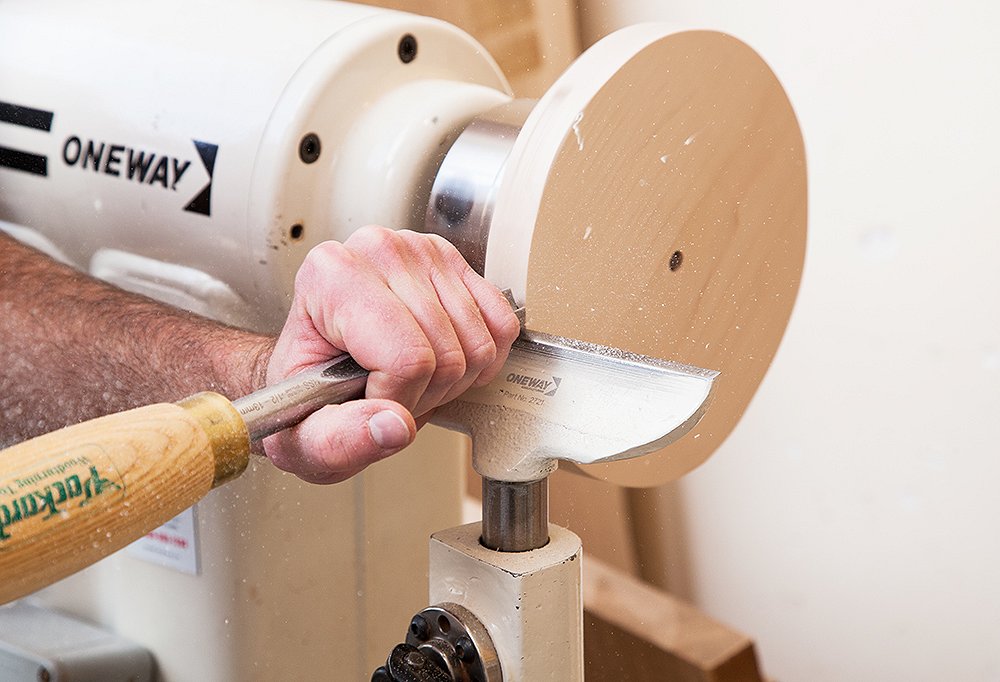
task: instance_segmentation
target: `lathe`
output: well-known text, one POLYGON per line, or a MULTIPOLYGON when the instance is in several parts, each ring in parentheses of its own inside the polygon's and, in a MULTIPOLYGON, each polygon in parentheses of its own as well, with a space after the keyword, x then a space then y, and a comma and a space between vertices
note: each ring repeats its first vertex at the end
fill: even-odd
POLYGON ((735 426, 773 357, 795 298, 803 259, 806 217, 804 148, 792 108, 774 74, 752 49, 725 33, 648 24, 617 31, 586 51, 538 101, 515 98, 492 58, 470 36, 440 20, 339 2, 129 4, 116 0, 85 3, 6 0, 0 7, 0 230, 111 283, 231 324, 275 332, 289 307, 295 270, 310 247, 372 223, 441 234, 526 314, 524 334, 501 378, 440 409, 435 422, 471 436, 471 462, 484 479, 482 523, 460 525, 462 473, 470 442, 453 431, 428 431, 414 448, 421 453, 380 463, 352 481, 329 488, 309 486, 262 463, 120 553, 31 597, 30 603, 82 615, 149 648, 163 680, 366 679, 448 680, 579 680, 583 678, 580 540, 546 520, 546 479, 559 461, 615 483, 644 487, 675 479, 706 459, 735 426))

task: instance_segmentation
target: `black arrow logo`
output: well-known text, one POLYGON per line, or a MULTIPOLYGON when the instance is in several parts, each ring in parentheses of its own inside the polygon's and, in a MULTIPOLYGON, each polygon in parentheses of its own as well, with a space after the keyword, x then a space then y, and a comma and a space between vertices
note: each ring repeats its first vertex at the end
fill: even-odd
POLYGON ((197 213, 207 216, 211 216, 211 195, 213 175, 218 149, 218 145, 196 140, 192 140, 198 152, 209 178, 208 184, 184 207, 185 211, 197 213))
POLYGON ((554 396, 561 384, 562 378, 553 376, 553 382, 555 386, 551 391, 544 394, 547 396, 554 396))

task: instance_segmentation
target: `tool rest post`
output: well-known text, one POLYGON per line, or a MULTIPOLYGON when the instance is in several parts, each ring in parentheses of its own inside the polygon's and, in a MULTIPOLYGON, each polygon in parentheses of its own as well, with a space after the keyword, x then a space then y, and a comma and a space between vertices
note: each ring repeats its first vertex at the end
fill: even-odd
POLYGON ((522 552, 542 548, 549 542, 548 527, 548 509, 547 478, 526 482, 503 482, 483 477, 482 489, 483 511, 482 534, 481 543, 489 549, 504 552, 522 552))

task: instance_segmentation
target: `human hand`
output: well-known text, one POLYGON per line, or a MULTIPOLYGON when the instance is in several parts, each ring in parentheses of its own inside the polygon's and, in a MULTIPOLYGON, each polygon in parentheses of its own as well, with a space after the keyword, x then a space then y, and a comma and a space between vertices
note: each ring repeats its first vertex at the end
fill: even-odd
POLYGON ((273 383, 346 352, 370 372, 364 400, 324 407, 293 428, 264 439, 264 451, 276 466, 312 483, 338 483, 410 444, 435 407, 454 399, 470 387, 490 382, 500 371, 519 332, 519 321, 504 296, 470 268, 456 249, 442 237, 369 226, 356 231, 345 243, 327 242, 315 247, 307 256, 296 277, 293 305, 267 366, 267 383, 273 383))

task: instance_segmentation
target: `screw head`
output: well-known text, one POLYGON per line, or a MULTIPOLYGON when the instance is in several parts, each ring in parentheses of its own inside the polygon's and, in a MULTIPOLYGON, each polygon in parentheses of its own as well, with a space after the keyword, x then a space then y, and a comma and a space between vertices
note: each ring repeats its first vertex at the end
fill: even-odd
POLYGON ((313 163, 319 158, 321 150, 321 145, 319 137, 314 133, 308 133, 300 140, 299 151, 300 158, 304 163, 309 164, 313 163))
POLYGON ((455 652, 461 660, 467 663, 471 663, 476 659, 477 655, 476 647, 472 641, 468 636, 461 636, 455 644, 455 652))
POLYGON ((399 41, 397 52, 402 63, 407 64, 413 61, 417 55, 417 42, 415 37, 411 34, 405 34, 399 41))
POLYGON ((428 622, 423 616, 418 614, 411 621, 409 628, 410 632, 418 639, 422 641, 426 641, 430 634, 430 627, 428 622))

